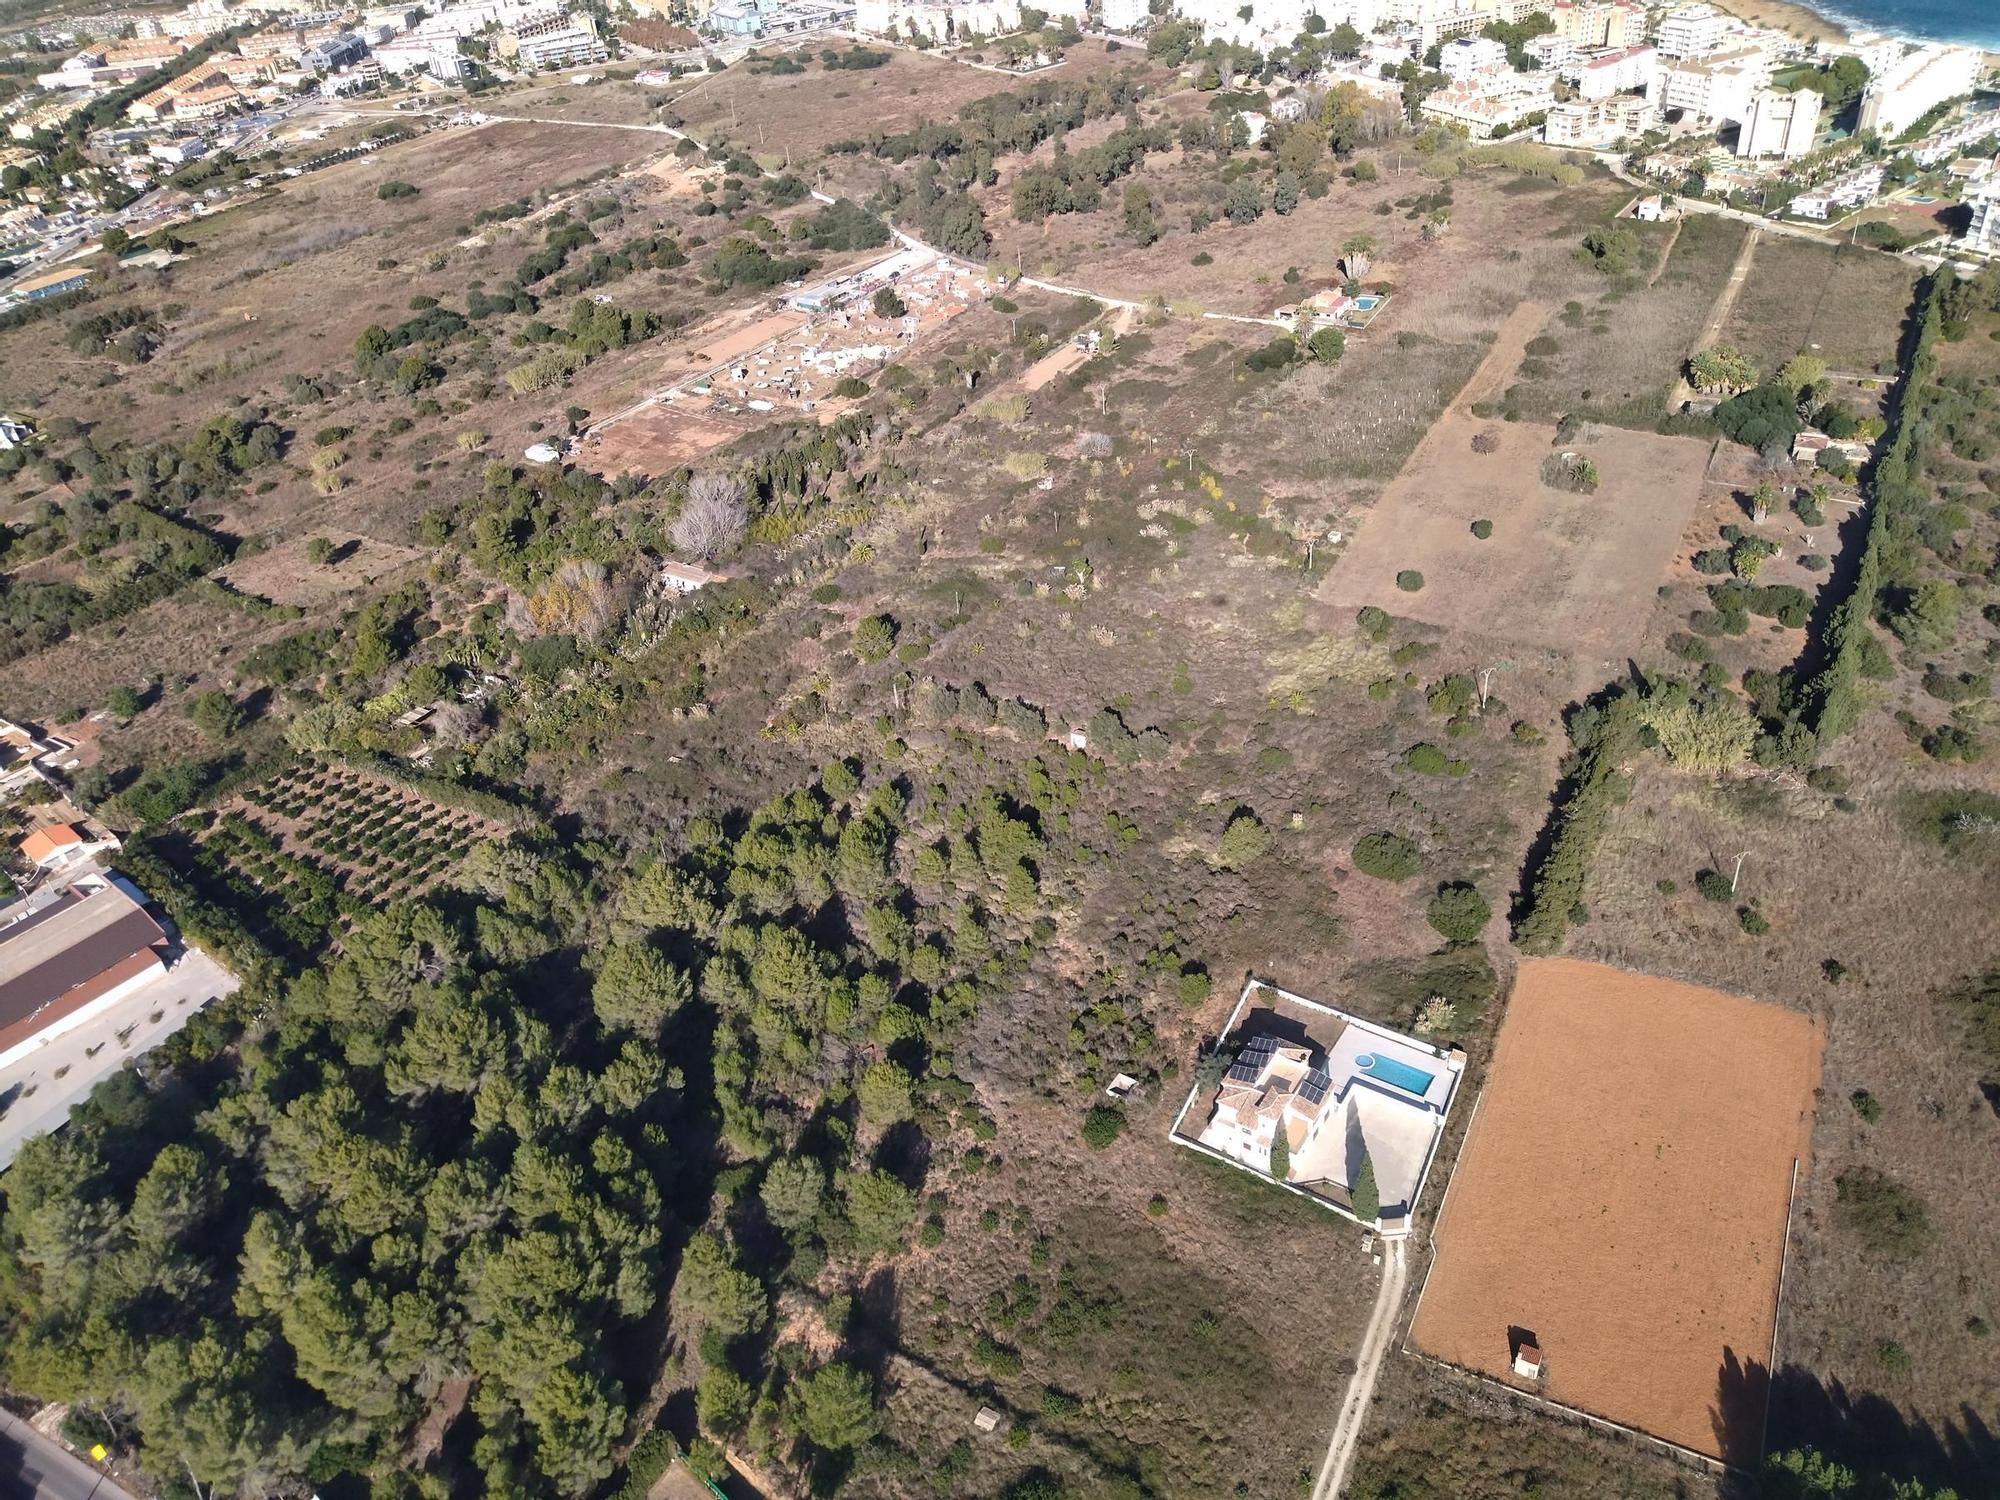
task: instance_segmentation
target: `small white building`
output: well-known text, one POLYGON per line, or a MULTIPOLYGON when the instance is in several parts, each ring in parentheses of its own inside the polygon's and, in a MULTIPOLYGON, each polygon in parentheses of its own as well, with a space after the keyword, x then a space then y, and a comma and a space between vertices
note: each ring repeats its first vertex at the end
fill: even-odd
POLYGON ((1105 30, 1124 33, 1136 32, 1148 24, 1151 16, 1148 0, 1101 0, 1100 21, 1105 30))
POLYGON ((660 586, 667 591, 682 595, 690 595, 709 585, 727 581, 730 575, 698 566, 669 560, 661 564, 658 575, 660 586))

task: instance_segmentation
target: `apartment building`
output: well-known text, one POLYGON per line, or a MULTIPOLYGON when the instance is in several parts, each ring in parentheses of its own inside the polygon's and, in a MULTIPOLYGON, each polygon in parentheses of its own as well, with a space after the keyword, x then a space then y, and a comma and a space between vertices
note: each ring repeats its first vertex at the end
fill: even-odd
POLYGON ((1644 38, 1646 14, 1641 6, 1621 3, 1569 3, 1559 0, 1546 11, 1555 27, 1555 34, 1580 52, 1637 46, 1644 38))
POLYGON ((1571 66, 1569 73, 1576 83, 1579 98, 1587 101, 1605 99, 1613 95, 1646 89, 1659 69, 1659 55, 1651 46, 1636 46, 1598 55, 1571 66))
POLYGON ((1964 250, 1987 255, 2000 254, 2000 178, 1989 177, 1986 181, 1968 193, 1964 201, 1972 212, 1971 222, 1959 243, 1964 250))
POLYGON ((1913 51, 1881 75, 1870 80, 1862 95, 1859 128, 1892 138, 1900 135, 1938 105, 1971 93, 1982 71, 1982 55, 1971 48, 1932 46, 1913 51))
POLYGON ((1812 150, 1823 101, 1821 94, 1805 88, 1790 92, 1762 89, 1752 96, 1748 110, 1740 123, 1736 154, 1746 158, 1776 157, 1789 160, 1804 156, 1812 150))
POLYGON ((927 0, 857 0, 856 29, 866 34, 903 37, 920 36, 934 42, 969 34, 994 36, 1018 30, 1020 22, 1020 0, 970 0, 960 4, 931 3, 927 0))
POLYGON ((1506 71, 1509 67, 1507 49, 1503 43, 1486 37, 1461 37, 1441 46, 1439 68, 1445 77, 1455 82, 1462 82, 1486 73, 1506 71))
POLYGON ((1661 110, 1678 110, 1707 121, 1741 121, 1749 111, 1751 98, 1768 85, 1772 65, 1766 53, 1759 47, 1713 53, 1697 59, 1680 58, 1658 69, 1648 95, 1661 110))
POLYGON ((1880 192, 1884 176, 1883 166, 1872 164, 1841 175, 1794 198, 1790 205, 1791 213, 1821 221, 1829 218, 1835 209, 1854 209, 1871 202, 1880 192))
POLYGON ((1638 139, 1657 124, 1657 110, 1643 95, 1619 94, 1603 99, 1574 101, 1552 106, 1543 128, 1543 140, 1548 145, 1561 148, 1595 149, 1608 146, 1622 139, 1638 139))
POLYGON ((503 57, 512 57, 520 66, 535 70, 565 67, 605 61, 609 53, 592 17, 582 12, 546 11, 523 17, 500 39, 498 50, 503 57))
POLYGON ((1704 4, 1688 4, 1671 9, 1661 21, 1656 39, 1657 48, 1665 56, 1685 58, 1701 57, 1718 49, 1729 28, 1729 18, 1711 6, 1704 4))

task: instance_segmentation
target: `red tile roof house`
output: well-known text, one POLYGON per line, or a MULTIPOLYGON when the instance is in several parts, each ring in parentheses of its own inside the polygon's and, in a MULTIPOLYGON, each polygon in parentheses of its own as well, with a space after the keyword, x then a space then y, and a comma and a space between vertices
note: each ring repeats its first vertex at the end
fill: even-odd
POLYGON ((61 869, 90 858, 102 851, 119 847, 117 840, 112 838, 96 839, 73 823, 59 822, 37 828, 20 841, 18 848, 22 857, 44 870, 61 869))
POLYGON ((26 911, 27 902, 0 911, 0 1068, 13 1063, 59 1035, 77 1028, 166 971, 170 946, 166 933, 146 910, 138 890, 116 877, 85 877, 48 904, 26 911))

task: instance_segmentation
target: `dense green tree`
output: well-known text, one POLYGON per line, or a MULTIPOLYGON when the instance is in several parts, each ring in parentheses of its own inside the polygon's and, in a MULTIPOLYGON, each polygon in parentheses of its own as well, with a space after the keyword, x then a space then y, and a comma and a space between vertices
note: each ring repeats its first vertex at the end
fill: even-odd
POLYGON ((800 1434, 817 1447, 832 1452, 844 1452, 866 1442, 879 1430, 879 1419, 875 1413, 873 1383, 865 1372, 835 1361, 820 1367, 793 1387, 793 1422, 800 1434))

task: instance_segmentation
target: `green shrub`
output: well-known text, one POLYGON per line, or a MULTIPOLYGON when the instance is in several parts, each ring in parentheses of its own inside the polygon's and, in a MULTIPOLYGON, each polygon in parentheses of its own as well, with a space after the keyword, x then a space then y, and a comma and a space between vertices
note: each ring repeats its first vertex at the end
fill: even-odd
POLYGON ((1471 534, 1476 538, 1482 540, 1489 539, 1493 533, 1493 522, 1489 519, 1482 518, 1474 521, 1471 525, 1471 534))
POLYGON ((1412 841, 1390 832, 1384 831, 1365 836, 1354 845, 1352 855, 1354 867, 1360 872, 1385 881, 1402 881, 1416 874, 1422 865, 1418 847, 1412 841))
POLYGON ((1836 1178, 1835 1217, 1840 1226, 1857 1237, 1865 1251, 1883 1259, 1903 1261, 1918 1258, 1929 1249, 1935 1234, 1925 1203, 1907 1187, 1873 1168, 1857 1168, 1836 1178))
POLYGON ((1420 591, 1424 586, 1424 576, 1419 570, 1407 569, 1398 572, 1395 579, 1396 587, 1403 592, 1412 593, 1420 591))
POLYGON ((1480 936, 1492 915, 1489 904, 1474 886, 1463 882, 1441 885, 1433 895, 1426 914, 1428 923, 1449 942, 1458 943, 1472 942, 1480 936))
POLYGON ((1387 635, 1392 623, 1390 615, 1376 605, 1362 606, 1357 612, 1356 622, 1365 635, 1374 640, 1381 640, 1387 635))
POLYGON ((1105 1150, 1123 1134, 1128 1121, 1122 1110, 1108 1105, 1096 1105, 1088 1112, 1083 1122, 1082 1136, 1086 1144, 1094 1150, 1105 1150))
POLYGON ((1470 771, 1470 761, 1450 758, 1443 750, 1431 743, 1425 742, 1411 746, 1405 753, 1404 763, 1407 768, 1420 774, 1449 777, 1462 777, 1470 771))
POLYGON ((1753 907, 1746 906, 1738 910, 1738 919, 1741 929, 1747 934, 1753 936, 1762 936, 1770 932, 1770 923, 1762 914, 1753 907))
POLYGON ((1850 1094, 1850 1103, 1857 1114, 1867 1123, 1874 1124, 1881 1118, 1882 1108, 1878 1100, 1866 1088, 1857 1088, 1850 1094))
POLYGON ((1239 807, 1232 815, 1218 842, 1216 861, 1223 869, 1242 870, 1255 863, 1269 847, 1270 831, 1251 809, 1239 807))
POLYGON ((1716 902, 1726 902, 1734 896, 1734 889, 1729 878, 1712 869, 1704 869, 1697 873, 1696 888, 1705 899, 1716 902))

